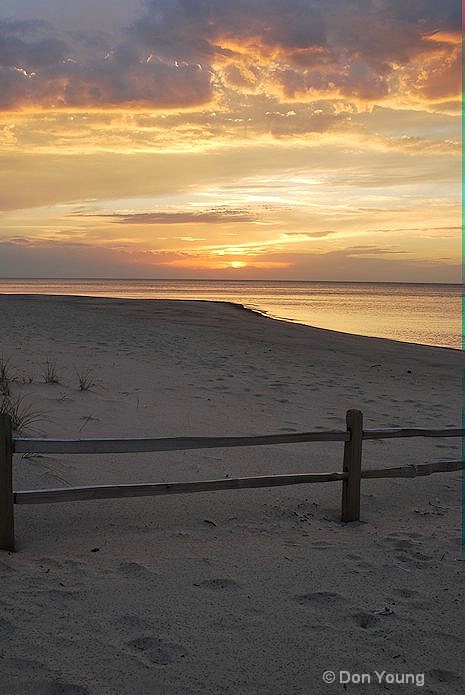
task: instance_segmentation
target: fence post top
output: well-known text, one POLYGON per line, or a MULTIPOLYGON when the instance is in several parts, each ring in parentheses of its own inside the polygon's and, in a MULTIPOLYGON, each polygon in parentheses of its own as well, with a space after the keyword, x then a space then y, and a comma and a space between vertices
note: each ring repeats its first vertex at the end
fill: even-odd
POLYGON ((346 420, 347 424, 351 424, 355 422, 360 421, 361 422, 363 418, 363 412, 357 409, 350 409, 346 411, 346 420))

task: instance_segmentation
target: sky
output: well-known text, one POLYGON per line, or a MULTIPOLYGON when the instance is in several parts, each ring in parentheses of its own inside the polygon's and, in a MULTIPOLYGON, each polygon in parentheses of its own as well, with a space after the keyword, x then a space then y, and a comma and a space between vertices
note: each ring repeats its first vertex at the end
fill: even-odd
POLYGON ((195 278, 434 282, 459 282, 461 237, 461 0, 153 0, 1 0, 0 15, 0 277, 195 278))

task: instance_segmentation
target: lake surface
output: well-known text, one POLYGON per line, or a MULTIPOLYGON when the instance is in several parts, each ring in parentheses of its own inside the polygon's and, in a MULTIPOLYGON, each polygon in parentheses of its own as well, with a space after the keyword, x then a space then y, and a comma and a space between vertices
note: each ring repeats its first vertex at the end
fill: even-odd
POLYGON ((463 285, 428 284, 304 282, 274 281, 129 280, 65 280, 31 279, 27 280, 0 280, 0 293, 55 294, 132 298, 194 299, 236 302, 275 318, 280 318, 308 325, 356 334, 389 338, 402 341, 462 349, 461 308, 463 285))

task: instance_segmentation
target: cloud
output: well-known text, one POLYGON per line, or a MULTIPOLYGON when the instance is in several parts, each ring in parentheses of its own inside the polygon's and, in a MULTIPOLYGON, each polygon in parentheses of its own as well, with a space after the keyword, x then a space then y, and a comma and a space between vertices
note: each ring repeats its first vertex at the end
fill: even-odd
POLYGON ((237 0, 233 3, 226 0, 148 0, 146 4, 148 8, 147 16, 133 25, 133 33, 148 46, 154 46, 167 57, 175 53, 184 60, 203 60, 214 55, 230 56, 234 51, 222 45, 224 41, 240 42, 245 39, 257 39, 264 47, 305 48, 322 45, 326 42, 325 19, 318 7, 307 0, 294 0, 287 2, 280 0, 267 0, 261 2, 245 0, 237 0))
POLYGON ((307 232, 303 231, 291 232, 284 232, 283 235, 284 238, 296 238, 300 240, 322 238, 327 237, 338 233, 333 230, 323 230, 321 231, 307 232))
POLYGON ((439 2, 436 0, 404 0, 402 3, 397 0, 385 0, 377 5, 381 8, 382 17, 390 16, 399 21, 404 21, 410 23, 424 25, 428 30, 437 29, 447 29, 453 31, 460 31, 462 18, 461 11, 461 4, 459 0, 442 0, 439 2))
MULTIPOLYGON (((287 269, 283 268, 277 274, 280 279, 294 279, 318 281, 405 282, 461 282, 461 266, 459 261, 422 258, 414 258, 406 254, 395 254, 383 252, 378 254, 374 251, 371 255, 353 254, 351 248, 321 253, 272 253, 267 256, 268 261, 287 264, 287 269)), ((240 276, 253 278, 255 274, 248 272, 246 267, 240 276)), ((255 271, 256 278, 269 277, 269 273, 255 271)))
POLYGON ((80 242, 40 240, 18 237, 7 241, 0 241, 0 277, 139 277, 156 276, 159 271, 162 277, 170 277, 170 272, 165 266, 175 260, 181 260, 185 255, 181 252, 146 251, 121 248, 109 248, 80 242))
POLYGON ((144 13, 116 34, 102 35, 104 25, 78 32, 71 27, 54 31, 51 25, 39 22, 0 21, 0 109, 40 106, 44 108, 86 108, 121 107, 184 108, 218 101, 228 85, 240 92, 275 93, 279 98, 306 99, 319 95, 380 102, 400 93, 418 98, 445 99, 458 94, 460 66, 460 45, 451 40, 460 31, 458 2, 372 0, 235 0, 146 0, 144 13))
POLYGON ((287 96, 304 95, 313 91, 331 92, 362 99, 383 99, 405 84, 404 68, 410 67, 427 54, 434 52, 438 64, 450 48, 443 44, 433 49, 427 35, 444 29, 459 35, 461 24, 458 0, 448 0, 443 4, 416 1, 404 3, 390 0, 328 0, 324 3, 314 0, 238 0, 233 3, 228 0, 147 0, 148 15, 132 27, 133 35, 148 48, 165 56, 217 65, 224 64, 224 76, 238 86, 252 88, 270 76, 287 96))
POLYGON ((403 250, 390 247, 378 247, 373 245, 359 246, 355 245, 348 249, 345 253, 347 257, 372 257, 388 255, 393 254, 404 254, 407 252, 403 250))
POLYGON ((67 46, 65 42, 52 37, 26 41, 22 37, 32 34, 43 25, 39 22, 0 22, 0 66, 13 68, 17 66, 27 69, 46 67, 63 60, 66 56, 67 46))
POLYGON ((186 211, 184 212, 150 212, 123 214, 115 213, 107 215, 103 214, 97 216, 111 219, 121 224, 154 225, 179 224, 192 224, 205 223, 209 224, 240 223, 257 221, 257 217, 247 210, 239 210, 224 208, 211 209, 211 210, 195 212, 186 211))
POLYGON ((231 263, 238 256, 227 256, 219 259, 213 265, 194 253, 147 251, 119 248, 99 247, 93 244, 41 241, 25 238, 17 238, 8 242, 0 242, 0 278, 25 277, 149 278, 186 278, 186 273, 193 278, 213 278, 237 277, 254 279, 277 277, 292 280, 378 281, 421 282, 428 278, 428 282, 460 282, 460 264, 447 260, 412 259, 405 254, 401 257, 383 250, 378 254, 374 246, 371 255, 353 254, 351 248, 325 253, 270 253, 251 259, 240 269, 231 267, 231 263))
MULTIPOLYGON (((16 153, 0 156, 0 211, 14 210, 82 201, 148 196, 152 199, 188 190, 191 186, 211 188, 218 179, 233 181, 246 172, 269 172, 273 165, 269 160, 269 151, 257 152, 252 161, 244 159, 242 151, 236 150, 225 160, 212 154, 207 156, 196 153, 170 154, 135 154, 123 158, 117 153, 95 153, 86 155, 46 154, 24 154, 16 153)), ((282 169, 288 165, 287 158, 280 152, 276 157, 276 166, 282 169)))
MULTIPOLYGON (((0 108, 5 109, 39 106, 45 108, 74 107, 103 107, 137 105, 168 108, 187 105, 192 106, 208 101, 211 96, 211 76, 209 71, 196 64, 165 60, 154 54, 148 53, 132 42, 122 41, 109 50, 101 46, 88 35, 74 35, 68 32, 67 41, 47 35, 37 39, 23 38, 23 22, 0 22, 0 108)), ((33 25, 27 24, 30 28, 48 30, 39 23, 33 25)))
POLYGON ((107 62, 103 61, 92 65, 81 65, 69 59, 42 69, 36 67, 30 72, 21 66, 0 66, 0 108, 5 109, 40 106, 46 108, 66 107, 71 108, 93 108, 129 106, 168 108, 197 105, 208 101, 211 95, 210 76, 198 66, 185 64, 171 65, 154 58, 148 62, 122 66, 118 64, 118 58, 109 58, 107 62))

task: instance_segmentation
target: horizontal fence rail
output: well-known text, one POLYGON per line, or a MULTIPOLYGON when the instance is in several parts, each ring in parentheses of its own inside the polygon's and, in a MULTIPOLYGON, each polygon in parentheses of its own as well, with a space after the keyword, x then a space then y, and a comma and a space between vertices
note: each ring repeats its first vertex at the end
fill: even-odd
POLYGON ((262 435, 256 436, 111 439, 107 438, 74 440, 62 439, 36 439, 13 436, 9 417, 0 413, 0 550, 14 550, 14 505, 35 504, 194 493, 238 489, 261 488, 313 483, 342 482, 341 520, 345 522, 360 520, 361 479, 410 478, 465 469, 465 461, 446 461, 379 469, 362 469, 362 440, 372 440, 417 437, 465 437, 465 429, 427 429, 413 428, 363 429, 363 414, 357 410, 349 410, 346 414, 346 430, 262 435), (12 468, 13 454, 84 454, 162 452, 214 448, 225 448, 332 441, 344 443, 343 469, 339 472, 279 475, 233 478, 200 481, 71 487, 54 489, 14 491, 12 485, 12 468))
POLYGON ((465 469, 465 461, 446 461, 442 462, 435 462, 424 464, 412 464, 400 467, 385 468, 379 469, 363 469, 361 477, 364 479, 394 478, 412 478, 420 476, 428 476, 435 473, 450 472, 465 469))
MULTIPOLYGON (((238 437, 192 437, 113 439, 107 438, 85 439, 38 439, 18 437, 13 438, 13 453, 44 454, 93 454, 116 453, 147 453, 214 448, 227 448, 316 442, 349 441, 351 435, 346 431, 317 431, 291 434, 276 434, 238 437)), ((411 429, 400 428, 396 429, 362 430, 362 440, 371 440, 395 438, 428 437, 465 437, 465 429, 411 429)))
POLYGON ((14 453, 54 453, 83 454, 160 452, 215 448, 226 448, 301 443, 321 441, 348 441, 350 437, 347 431, 333 432, 314 432, 287 434, 274 434, 258 436, 230 437, 187 437, 147 439, 143 438, 135 439, 109 439, 105 438, 76 440, 30 439, 16 437, 14 441, 14 453))
MULTIPOLYGON (((340 481, 348 479, 350 473, 342 472, 335 473, 282 475, 264 476, 213 480, 205 481, 164 483, 148 484, 88 486, 14 492, 14 504, 22 504, 60 503, 65 502, 104 499, 127 498, 176 494, 183 494, 238 489, 264 488, 291 485, 340 481)), ((361 471, 361 479, 400 478, 411 478, 419 476, 427 476, 435 473, 455 471, 465 469, 465 460, 454 462, 441 462, 380 469, 365 469, 361 471)))
POLYGON ((363 439, 366 440, 396 438, 424 437, 440 437, 444 438, 455 437, 465 437, 465 429, 432 429, 410 428, 395 428, 391 429, 368 429, 363 431, 363 439))
POLYGON ((62 488, 51 490, 24 491, 14 493, 14 500, 16 504, 29 504, 117 498, 122 498, 203 492, 236 489, 270 487, 323 482, 340 481, 348 478, 348 473, 337 472, 325 474, 308 474, 280 475, 224 479, 204 481, 127 485, 111 485, 90 487, 68 488, 62 488))

